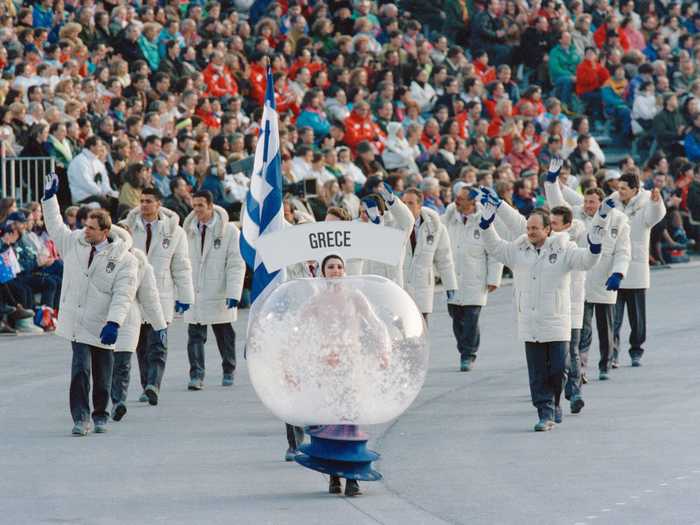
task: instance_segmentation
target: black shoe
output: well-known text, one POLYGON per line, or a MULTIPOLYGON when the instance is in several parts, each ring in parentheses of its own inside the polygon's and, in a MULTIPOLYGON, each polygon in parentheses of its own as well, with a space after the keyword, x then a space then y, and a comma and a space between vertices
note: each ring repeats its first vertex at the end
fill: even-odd
POLYGON ((330 477, 329 488, 329 493, 332 494, 340 494, 342 491, 340 478, 336 476, 332 476, 330 477))
POLYGON ((127 412, 127 408, 125 404, 121 403, 119 403, 114 407, 113 411, 112 418, 115 421, 119 421, 125 416, 127 412))
POLYGON ((574 396, 574 397, 571 402, 570 406, 571 410, 571 413, 576 414, 580 413, 580 412, 585 405, 584 401, 583 400, 580 396, 574 396))
POLYGON ((158 404, 158 388, 152 385, 147 385, 144 391, 150 405, 155 406, 158 404))
POLYGON ((358 481, 349 479, 346 481, 345 492, 345 496, 352 497, 357 496, 363 494, 360 490, 358 481))
POLYGON ((634 367, 638 367, 642 366, 641 361, 641 357, 637 356, 631 358, 631 366, 634 367))

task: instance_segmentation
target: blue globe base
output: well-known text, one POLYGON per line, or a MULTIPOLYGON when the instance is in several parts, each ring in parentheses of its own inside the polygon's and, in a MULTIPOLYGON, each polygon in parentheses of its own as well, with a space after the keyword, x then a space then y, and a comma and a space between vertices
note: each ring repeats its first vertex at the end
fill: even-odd
POLYGON ((305 467, 322 473, 348 479, 367 481, 377 481, 382 479, 382 475, 373 469, 371 463, 381 457, 377 453, 366 448, 366 440, 329 439, 311 435, 311 443, 299 446, 299 454, 295 457, 295 461, 305 467))

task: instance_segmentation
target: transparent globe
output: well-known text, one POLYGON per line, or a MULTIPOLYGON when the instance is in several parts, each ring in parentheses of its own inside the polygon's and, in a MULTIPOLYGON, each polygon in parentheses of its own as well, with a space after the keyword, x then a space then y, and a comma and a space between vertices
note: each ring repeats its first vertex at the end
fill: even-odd
POLYGON ((379 424, 397 417, 409 407, 421 389, 427 372, 429 353, 425 325, 422 316, 410 296, 393 282, 379 276, 355 276, 335 279, 297 279, 282 284, 265 299, 262 305, 256 305, 254 318, 250 322, 247 345, 247 360, 251 381, 262 402, 281 420, 295 425, 340 424, 379 424))

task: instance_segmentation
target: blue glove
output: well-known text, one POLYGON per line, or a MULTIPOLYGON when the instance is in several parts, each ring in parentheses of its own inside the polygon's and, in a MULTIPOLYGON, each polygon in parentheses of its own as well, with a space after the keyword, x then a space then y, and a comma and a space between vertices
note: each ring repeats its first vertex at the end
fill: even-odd
POLYGON ((497 208, 501 206, 502 201, 497 192, 492 188, 484 186, 481 186, 480 189, 482 195, 481 198, 481 204, 485 206, 488 202, 494 206, 494 215, 497 208))
POLYGON ((54 173, 49 173, 46 177, 43 200, 48 200, 57 194, 59 186, 59 181, 58 176, 54 173))
POLYGON ((596 234, 593 234, 593 240, 590 233, 587 237, 589 245, 590 252, 595 255, 600 254, 602 249, 602 242, 596 242, 594 241, 598 239, 597 238, 596 234))
POLYGON ((477 188, 471 187, 473 188, 469 188, 468 196, 470 200, 477 200, 481 195, 481 191, 477 188))
POLYGON ((175 305, 175 309, 176 313, 181 314, 185 312, 190 308, 190 304, 184 303, 182 303, 178 301, 176 301, 175 305))
POLYGON ((563 164, 563 160, 557 157, 553 157, 550 161, 548 172, 546 177, 546 181, 552 183, 556 182, 557 178, 559 175, 561 168, 563 164))
POLYGON ((384 181, 383 185, 378 188, 378 192, 384 199, 388 205, 392 205, 394 202, 395 196, 391 187, 384 181))
POLYGON ((617 291, 619 288, 622 278, 623 280, 623 276, 621 273, 615 272, 607 279, 606 284, 606 290, 611 291, 617 291))
POLYGON ((163 348, 167 348, 167 329, 163 329, 159 330, 154 330, 155 337, 156 337, 160 344, 163 348))
POLYGON ((496 216, 497 206, 492 202, 487 202, 483 205, 480 223, 479 225, 482 230, 488 229, 494 220, 496 216))
POLYGON ((226 298, 226 305, 228 309, 236 308, 238 304, 238 300, 232 298, 228 298, 227 300, 226 298))
POLYGON ((601 218, 606 218, 610 211, 615 208, 615 201, 611 198, 606 198, 603 202, 599 208, 598 212, 601 218))
POLYGON ((109 321, 103 328, 100 334, 100 340, 102 344, 107 345, 112 345, 116 342, 118 335, 119 326, 116 322, 109 321))
POLYGON ((455 290, 447 290, 446 293, 447 299, 449 300, 453 299, 453 298, 455 294, 455 290))

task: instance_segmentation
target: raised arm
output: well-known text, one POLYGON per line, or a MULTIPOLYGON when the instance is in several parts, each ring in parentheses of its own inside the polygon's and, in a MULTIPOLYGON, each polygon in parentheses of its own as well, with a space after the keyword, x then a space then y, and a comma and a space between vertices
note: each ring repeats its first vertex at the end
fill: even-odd
POLYGON ((58 176, 55 174, 50 174, 47 178, 42 205, 43 214, 46 228, 50 237, 54 242, 59 253, 64 258, 68 248, 68 241, 72 232, 64 223, 61 215, 60 208, 56 195, 58 188, 58 176))

